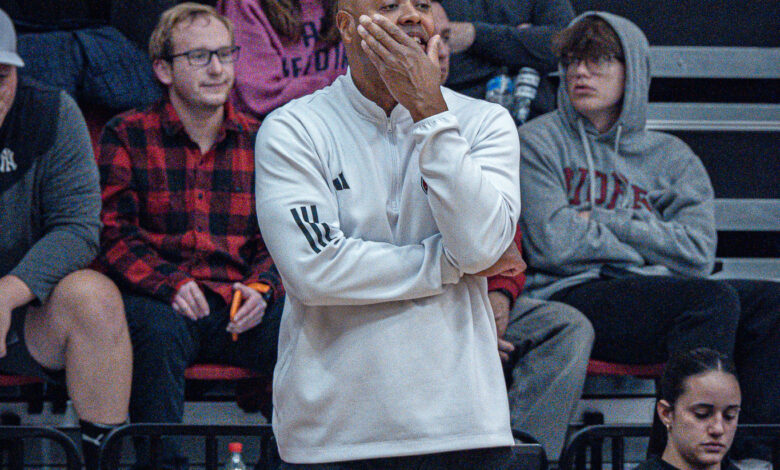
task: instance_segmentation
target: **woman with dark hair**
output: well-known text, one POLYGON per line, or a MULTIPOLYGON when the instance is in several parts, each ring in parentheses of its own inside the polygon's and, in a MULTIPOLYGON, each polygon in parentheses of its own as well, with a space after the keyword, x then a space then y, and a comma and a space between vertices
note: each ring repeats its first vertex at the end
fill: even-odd
POLYGON ((240 57, 235 66, 236 83, 231 96, 232 102, 241 110, 262 119, 273 110, 291 100, 311 93, 330 84, 337 77, 346 71, 347 63, 334 20, 338 0, 218 0, 217 10, 234 22, 236 43, 241 48, 240 57))
POLYGON ((667 364, 660 386, 660 397, 656 406, 657 417, 666 429, 662 455, 653 455, 647 462, 640 465, 636 470, 736 470, 735 466, 724 458, 733 441, 737 425, 741 402, 741 393, 734 366, 726 356, 708 348, 700 348, 672 356, 667 364))

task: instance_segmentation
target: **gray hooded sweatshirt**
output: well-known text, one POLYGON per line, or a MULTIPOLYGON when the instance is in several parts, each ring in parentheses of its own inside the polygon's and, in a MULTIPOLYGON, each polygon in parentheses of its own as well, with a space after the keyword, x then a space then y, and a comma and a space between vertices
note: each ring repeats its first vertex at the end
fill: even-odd
POLYGON ((524 251, 530 267, 526 291, 535 297, 546 298, 559 290, 597 278, 632 273, 662 275, 704 276, 711 272, 716 245, 712 186, 703 165, 687 145, 674 136, 645 129, 650 79, 649 46, 645 36, 634 24, 623 18, 603 12, 586 12, 574 20, 572 24, 584 16, 597 15, 608 22, 620 38, 625 58, 625 91, 619 118, 607 132, 600 133, 572 107, 563 79, 558 91, 558 109, 534 120, 520 128, 521 152, 521 191, 523 203, 521 225, 524 235, 524 251), (591 211, 589 219, 578 216, 580 211, 591 211))

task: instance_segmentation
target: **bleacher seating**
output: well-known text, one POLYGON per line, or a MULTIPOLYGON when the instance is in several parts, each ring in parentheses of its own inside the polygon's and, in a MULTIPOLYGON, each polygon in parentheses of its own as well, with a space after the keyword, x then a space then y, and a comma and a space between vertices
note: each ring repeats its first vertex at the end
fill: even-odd
MULTIPOLYGON (((691 0, 654 0, 643 2, 616 0, 572 0, 577 12, 594 9, 611 11, 629 18, 643 29, 651 43, 653 82, 648 119, 648 128, 669 132, 682 138, 701 158, 711 177, 716 193, 716 221, 719 234, 717 277, 780 278, 780 150, 778 135, 780 128, 780 105, 777 94, 780 77, 780 31, 776 24, 780 14, 780 2, 744 1, 736 9, 731 0, 714 0, 705 4, 691 0)), ((172 434, 205 436, 205 468, 217 468, 218 435, 252 435, 261 437, 264 459, 272 455, 270 426, 129 425, 114 432, 103 448, 104 468, 115 468, 118 447, 127 435, 162 436, 172 434)), ((649 436, 650 425, 589 427, 577 434, 566 448, 560 463, 561 470, 585 468, 585 448, 590 449, 590 469, 602 468, 602 443, 610 439, 611 468, 622 470, 625 460, 623 439, 632 436, 649 436)), ((198 382, 233 381, 257 378, 251 371, 225 366, 197 365, 186 370, 189 389, 199 391, 198 382)), ((591 360, 588 369, 589 376, 622 375, 655 379, 660 375, 663 365, 631 366, 591 360)), ((87 106, 84 110, 94 144, 112 112, 87 106)), ((757 431, 740 425, 740 432, 767 432, 780 437, 780 425, 760 427, 757 431)), ((25 378, 0 376, 0 385, 26 386, 25 378)), ((16 426, 10 431, 0 425, 0 439, 8 438, 7 432, 26 432, 28 428, 16 426)), ((774 455, 774 467, 780 466, 780 452, 774 455)), ((73 450, 65 448, 69 459, 73 450)))
POLYGON ((590 359, 587 368, 587 374, 590 376, 632 376, 642 378, 657 379, 662 375, 665 364, 629 364, 613 363, 594 359, 590 359))
MULTIPOLYGON (((780 107, 776 95, 771 102, 735 102, 741 98, 712 96, 713 102, 689 102, 683 93, 675 102, 652 102, 648 111, 648 128, 672 133, 683 139, 701 158, 711 177, 716 194, 716 222, 719 233, 717 278, 780 278, 780 187, 777 176, 780 171, 780 153, 777 142, 780 131, 780 107)), ((725 80, 739 82, 747 88, 753 80, 768 80, 776 87, 780 80, 780 48, 732 47, 688 47, 652 46, 653 77, 696 81, 725 80)), ((752 99, 762 99, 758 94, 752 99)))

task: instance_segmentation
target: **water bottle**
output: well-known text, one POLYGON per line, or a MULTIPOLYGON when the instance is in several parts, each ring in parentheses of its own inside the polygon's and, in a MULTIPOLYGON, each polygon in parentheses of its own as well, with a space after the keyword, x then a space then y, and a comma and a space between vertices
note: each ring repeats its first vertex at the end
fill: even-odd
POLYGON ((512 80, 507 71, 507 67, 502 67, 497 75, 490 79, 486 86, 486 94, 485 99, 490 102, 497 103, 508 109, 510 109, 512 102, 512 96, 514 85, 512 80))
POLYGON ((531 107, 531 103, 536 96, 540 79, 539 73, 534 69, 530 67, 522 67, 515 80, 515 86, 513 96, 512 115, 517 125, 525 123, 530 113, 531 107))
POLYGON ((230 442, 228 448, 231 455, 225 467, 225 470, 245 470, 247 468, 242 459, 242 444, 239 442, 230 442))

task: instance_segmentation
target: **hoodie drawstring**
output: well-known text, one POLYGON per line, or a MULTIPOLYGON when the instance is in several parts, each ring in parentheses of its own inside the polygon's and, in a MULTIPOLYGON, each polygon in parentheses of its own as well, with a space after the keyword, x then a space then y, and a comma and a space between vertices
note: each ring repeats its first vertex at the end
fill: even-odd
MULTIPOLYGON (((595 184, 595 173, 591 147, 581 118, 577 118, 577 129, 585 151, 586 160, 588 168, 588 178, 589 182, 587 199, 588 209, 594 208, 594 202, 593 198, 596 191, 595 184)), ((618 124, 616 131, 614 146, 614 152, 619 155, 619 144, 623 128, 622 124, 618 124)), ((629 185, 628 181, 623 176, 619 174, 620 183, 624 185, 627 191, 629 185)), ((631 198, 625 197, 619 207, 627 208, 631 198)))
POLYGON ((577 126, 578 132, 584 147, 586 159, 588 167, 588 175, 589 183, 587 200, 588 204, 588 209, 592 209, 594 205, 593 196, 595 193, 595 175, 594 166, 591 149, 583 123, 581 118, 577 118, 577 126))
POLYGON ((619 144, 622 132, 623 127, 622 124, 618 124, 616 132, 616 135, 614 143, 614 149, 613 149, 616 154, 619 154, 619 144))

